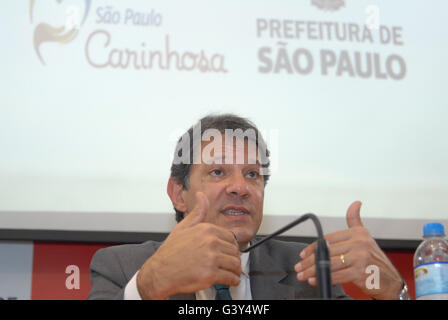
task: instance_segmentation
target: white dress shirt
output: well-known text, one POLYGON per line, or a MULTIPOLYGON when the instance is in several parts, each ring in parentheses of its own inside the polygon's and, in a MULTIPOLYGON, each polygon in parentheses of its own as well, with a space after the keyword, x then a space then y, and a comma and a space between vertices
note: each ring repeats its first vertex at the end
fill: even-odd
MULTIPOLYGON (((237 286, 230 286, 230 293, 233 300, 252 300, 251 290, 250 290, 249 267, 249 253, 243 253, 241 256, 241 263, 242 271, 240 284, 237 286)), ((137 278, 138 270, 128 283, 125 288, 124 295, 124 300, 141 300, 137 287, 136 278, 137 278)), ((195 293, 197 300, 215 300, 216 290, 214 287, 211 287, 200 291, 195 293)))

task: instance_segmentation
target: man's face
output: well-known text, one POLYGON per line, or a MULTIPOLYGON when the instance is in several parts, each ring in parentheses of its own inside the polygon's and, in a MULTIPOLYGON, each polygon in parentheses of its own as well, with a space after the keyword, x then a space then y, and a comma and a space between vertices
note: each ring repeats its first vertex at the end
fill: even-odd
POLYGON ((182 194, 187 208, 186 215, 196 206, 196 192, 201 191, 207 196, 209 203, 209 209, 207 214, 206 221, 228 229, 234 233, 240 246, 246 247, 258 230, 262 220, 264 192, 264 179, 261 173, 261 166, 256 160, 256 154, 255 142, 246 140, 244 144, 232 143, 226 146, 223 142, 222 150, 215 150, 207 155, 204 149, 208 143, 202 143, 202 162, 191 166, 188 190, 183 189, 182 194), (233 149, 233 159, 224 153, 228 150, 233 149), (237 158, 237 155, 244 155, 244 160, 237 158), (217 163, 221 159, 221 164, 217 163))

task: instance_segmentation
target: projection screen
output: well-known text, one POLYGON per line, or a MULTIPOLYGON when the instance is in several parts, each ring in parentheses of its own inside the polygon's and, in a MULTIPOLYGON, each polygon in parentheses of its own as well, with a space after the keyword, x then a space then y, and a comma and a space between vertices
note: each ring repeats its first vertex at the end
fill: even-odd
MULTIPOLYGON (((11 230, 68 230, 79 231, 168 232, 175 224, 173 207, 165 191, 176 140, 201 117, 211 113, 233 113, 249 118, 262 130, 272 154, 272 175, 265 190, 264 219, 260 234, 272 232, 303 213, 312 212, 321 217, 325 233, 345 228, 346 209, 355 200, 362 201, 361 217, 373 236, 380 239, 420 239, 424 222, 438 221, 448 225, 445 201, 448 194, 447 98, 445 81, 448 70, 448 33, 446 27, 447 1, 318 1, 201 1, 89 1, 5 1, 0 12, 2 72, 0 76, 0 229, 11 230)), ((315 230, 310 224, 290 230, 289 235, 312 236, 315 230)))

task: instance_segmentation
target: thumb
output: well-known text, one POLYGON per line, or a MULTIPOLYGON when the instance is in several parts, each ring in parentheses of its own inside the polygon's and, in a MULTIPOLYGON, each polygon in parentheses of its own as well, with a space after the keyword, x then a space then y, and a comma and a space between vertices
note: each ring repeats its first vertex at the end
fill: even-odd
POLYGON ((360 217, 360 210, 362 203, 359 201, 354 201, 350 206, 347 211, 346 218, 347 224, 349 228, 360 226, 363 227, 363 224, 360 217))
POLYGON ((205 221, 209 206, 209 202, 207 196, 202 192, 197 192, 196 195, 196 204, 194 208, 188 213, 182 222, 182 225, 184 228, 191 227, 201 222, 205 221))

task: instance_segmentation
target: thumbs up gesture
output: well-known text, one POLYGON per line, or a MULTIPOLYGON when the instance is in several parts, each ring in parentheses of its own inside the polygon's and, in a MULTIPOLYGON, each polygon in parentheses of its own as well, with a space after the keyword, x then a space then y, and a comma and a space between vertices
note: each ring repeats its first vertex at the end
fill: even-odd
MULTIPOLYGON (((347 211, 346 218, 348 228, 344 230, 325 235, 325 238, 329 244, 329 250, 331 262, 331 276, 333 285, 351 282, 361 289, 364 293, 375 299, 398 299, 402 283, 402 278, 391 262, 377 244, 368 231, 363 225, 360 215, 361 202, 355 201, 350 206, 347 211), (367 280, 370 274, 367 270, 369 266, 378 267, 374 269, 379 271, 379 286, 372 287, 367 280)), ((307 281, 311 285, 316 285, 316 279, 314 255, 315 243, 312 243, 299 254, 301 259, 294 267, 299 281, 307 281)))
POLYGON ((205 194, 201 192, 196 192, 196 205, 172 231, 164 242, 152 256, 147 260, 139 271, 137 277, 137 287, 141 297, 145 299, 166 299, 175 294, 182 293, 191 293, 208 288, 217 283, 235 286, 239 284, 241 272, 240 252, 236 241, 232 232, 216 225, 205 222, 209 207, 209 203, 205 194))

